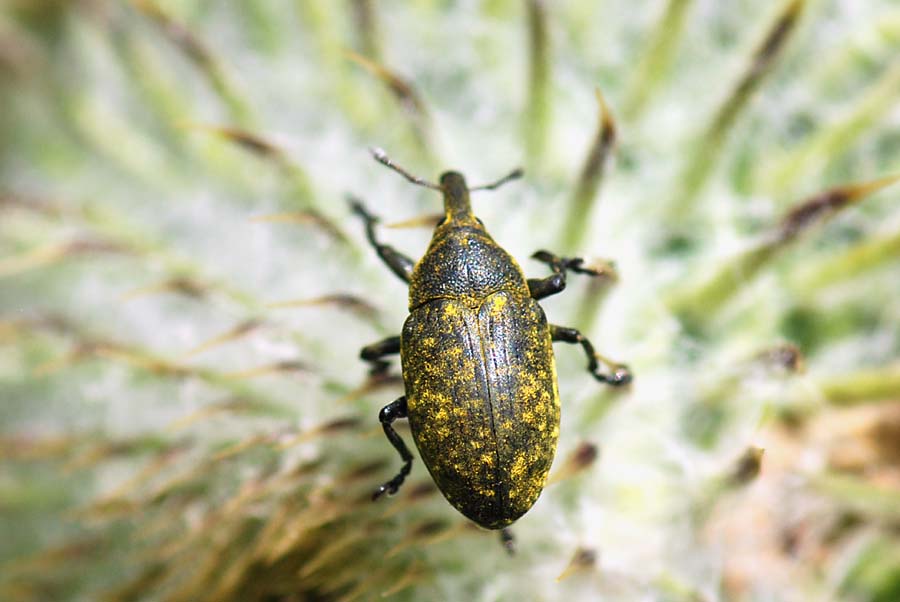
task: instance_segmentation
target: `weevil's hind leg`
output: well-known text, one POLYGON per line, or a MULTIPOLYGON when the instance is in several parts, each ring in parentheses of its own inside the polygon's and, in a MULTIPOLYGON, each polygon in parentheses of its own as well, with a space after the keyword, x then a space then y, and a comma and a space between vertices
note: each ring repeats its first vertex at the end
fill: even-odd
POLYGON ((413 457, 406 445, 391 425, 396 419, 407 417, 407 401, 404 395, 383 408, 378 415, 386 436, 401 457, 404 463, 399 473, 379 487, 372 495, 372 499, 375 500, 385 493, 392 495, 396 492, 410 473, 413 457))
POLYGON ((370 376, 377 376, 386 373, 391 364, 382 358, 386 356, 400 353, 400 336, 392 336, 363 348, 360 353, 360 358, 365 361, 371 363, 370 376))
POLYGON ((629 384, 632 380, 632 374, 626 365, 613 362, 596 353, 591 342, 576 329, 550 325, 552 341, 581 345, 588 359, 588 371, 599 381, 614 386, 623 386, 629 384), (611 369, 611 373, 604 373, 599 370, 601 361, 611 369))
POLYGON ((363 219, 366 229, 367 239, 390 270, 405 282, 409 283, 415 263, 413 260, 399 252, 391 246, 379 243, 375 234, 374 228, 379 219, 367 211, 360 200, 354 197, 350 196, 348 200, 354 213, 363 219))
POLYGON ((514 555, 516 551, 516 547, 515 538, 510 528, 506 527, 508 528, 503 528, 500 532, 500 537, 501 543, 506 550, 509 555, 514 555))
POLYGON ((583 258, 566 258, 557 256, 547 251, 541 250, 533 254, 532 258, 547 264, 554 271, 551 276, 541 279, 528 279, 529 290, 532 298, 539 300, 563 291, 566 287, 566 278, 568 270, 578 273, 594 276, 602 275, 598 271, 583 267, 584 262, 583 258))

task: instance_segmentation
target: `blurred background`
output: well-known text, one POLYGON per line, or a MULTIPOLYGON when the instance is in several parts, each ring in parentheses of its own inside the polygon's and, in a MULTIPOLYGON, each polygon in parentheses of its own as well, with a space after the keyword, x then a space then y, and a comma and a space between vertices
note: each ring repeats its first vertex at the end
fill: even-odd
POLYGON ((890 187, 900 167, 900 5, 891 0, 409 0, 244 0, 5 0, 0 15, 0 600, 284 601, 425 600, 900 601, 900 184, 890 187), (403 393, 396 359, 389 377, 371 380, 358 349, 399 331, 406 314, 406 288, 376 259, 345 199, 354 194, 381 217, 380 237, 415 258, 424 253, 441 199, 373 162, 367 147, 382 147, 396 162, 428 180, 454 168, 478 185, 523 165, 526 178, 474 197, 475 211, 531 278, 547 275, 547 267, 527 258, 538 248, 585 257, 601 277, 571 276, 567 291, 542 303, 551 322, 581 329, 610 361, 628 363, 636 378, 626 390, 603 388, 586 373, 580 348, 556 348, 563 413, 559 449, 547 488, 534 508, 513 526, 519 552, 509 557, 495 535, 468 524, 438 493, 420 461, 397 496, 371 503, 371 492, 400 466, 377 421, 377 410, 403 393))

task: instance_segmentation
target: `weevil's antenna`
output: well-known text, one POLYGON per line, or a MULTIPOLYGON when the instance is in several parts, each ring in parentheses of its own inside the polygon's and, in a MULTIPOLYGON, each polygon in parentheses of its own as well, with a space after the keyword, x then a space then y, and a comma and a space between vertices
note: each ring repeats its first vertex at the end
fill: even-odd
POLYGON ((493 190, 510 181, 521 178, 524 174, 524 170, 521 168, 516 168, 511 172, 493 183, 478 186, 470 188, 470 192, 478 190, 493 190))
POLYGON ((415 184, 436 190, 443 190, 441 186, 429 182, 413 175, 392 161, 387 155, 383 149, 377 147, 373 147, 369 149, 373 157, 380 163, 400 174, 411 183, 415 184))

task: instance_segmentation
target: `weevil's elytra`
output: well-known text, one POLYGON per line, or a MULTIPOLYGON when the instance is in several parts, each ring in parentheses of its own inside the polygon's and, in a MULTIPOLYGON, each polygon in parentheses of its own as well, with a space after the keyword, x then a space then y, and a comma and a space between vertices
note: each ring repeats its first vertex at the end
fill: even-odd
MULTIPOLYGON (((526 279, 517 262, 493 240, 471 210, 469 191, 462 174, 446 171, 437 186, 415 178, 377 150, 374 157, 415 183, 442 191, 446 216, 436 228, 429 248, 418 264, 376 239, 374 227, 377 220, 356 200, 352 208, 365 221, 368 240, 393 272, 409 283, 409 314, 399 338, 394 336, 363 349, 360 357, 372 363, 372 373, 384 372, 390 365, 382 358, 399 352, 406 394, 381 410, 380 418, 386 435, 405 462, 400 472, 376 491, 373 497, 396 492, 409 473, 413 456, 391 425, 396 418, 407 417, 421 458, 446 499, 465 516, 488 529, 504 529, 528 511, 540 495, 554 457, 559 433, 560 406, 552 342, 580 343, 588 357, 588 369, 598 380, 619 386, 631 381, 626 367, 616 365, 612 374, 602 373, 592 344, 576 330, 549 325, 538 300, 564 290, 567 270, 596 276, 580 259, 564 259, 542 250, 533 257, 550 265, 553 275, 543 279, 526 279)), ((493 184, 475 189, 492 188, 521 174, 519 170, 493 184)))
POLYGON ((459 511, 477 523, 488 528, 504 528, 532 507, 542 489, 556 449, 560 412, 550 334, 543 312, 534 300, 501 289, 481 301, 436 298, 411 312, 401 335, 401 354, 411 430, 423 460, 443 494, 459 511))

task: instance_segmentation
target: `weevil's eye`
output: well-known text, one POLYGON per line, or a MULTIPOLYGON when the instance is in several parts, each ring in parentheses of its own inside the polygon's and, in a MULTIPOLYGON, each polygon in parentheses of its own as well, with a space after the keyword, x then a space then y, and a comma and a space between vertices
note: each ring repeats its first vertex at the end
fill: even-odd
POLYGON ((484 223, 481 219, 476 217, 477 222, 483 227, 484 227, 484 223))
POLYGON ((447 222, 447 220, 446 216, 444 216, 437 222, 436 227, 439 227, 443 225, 447 222))

